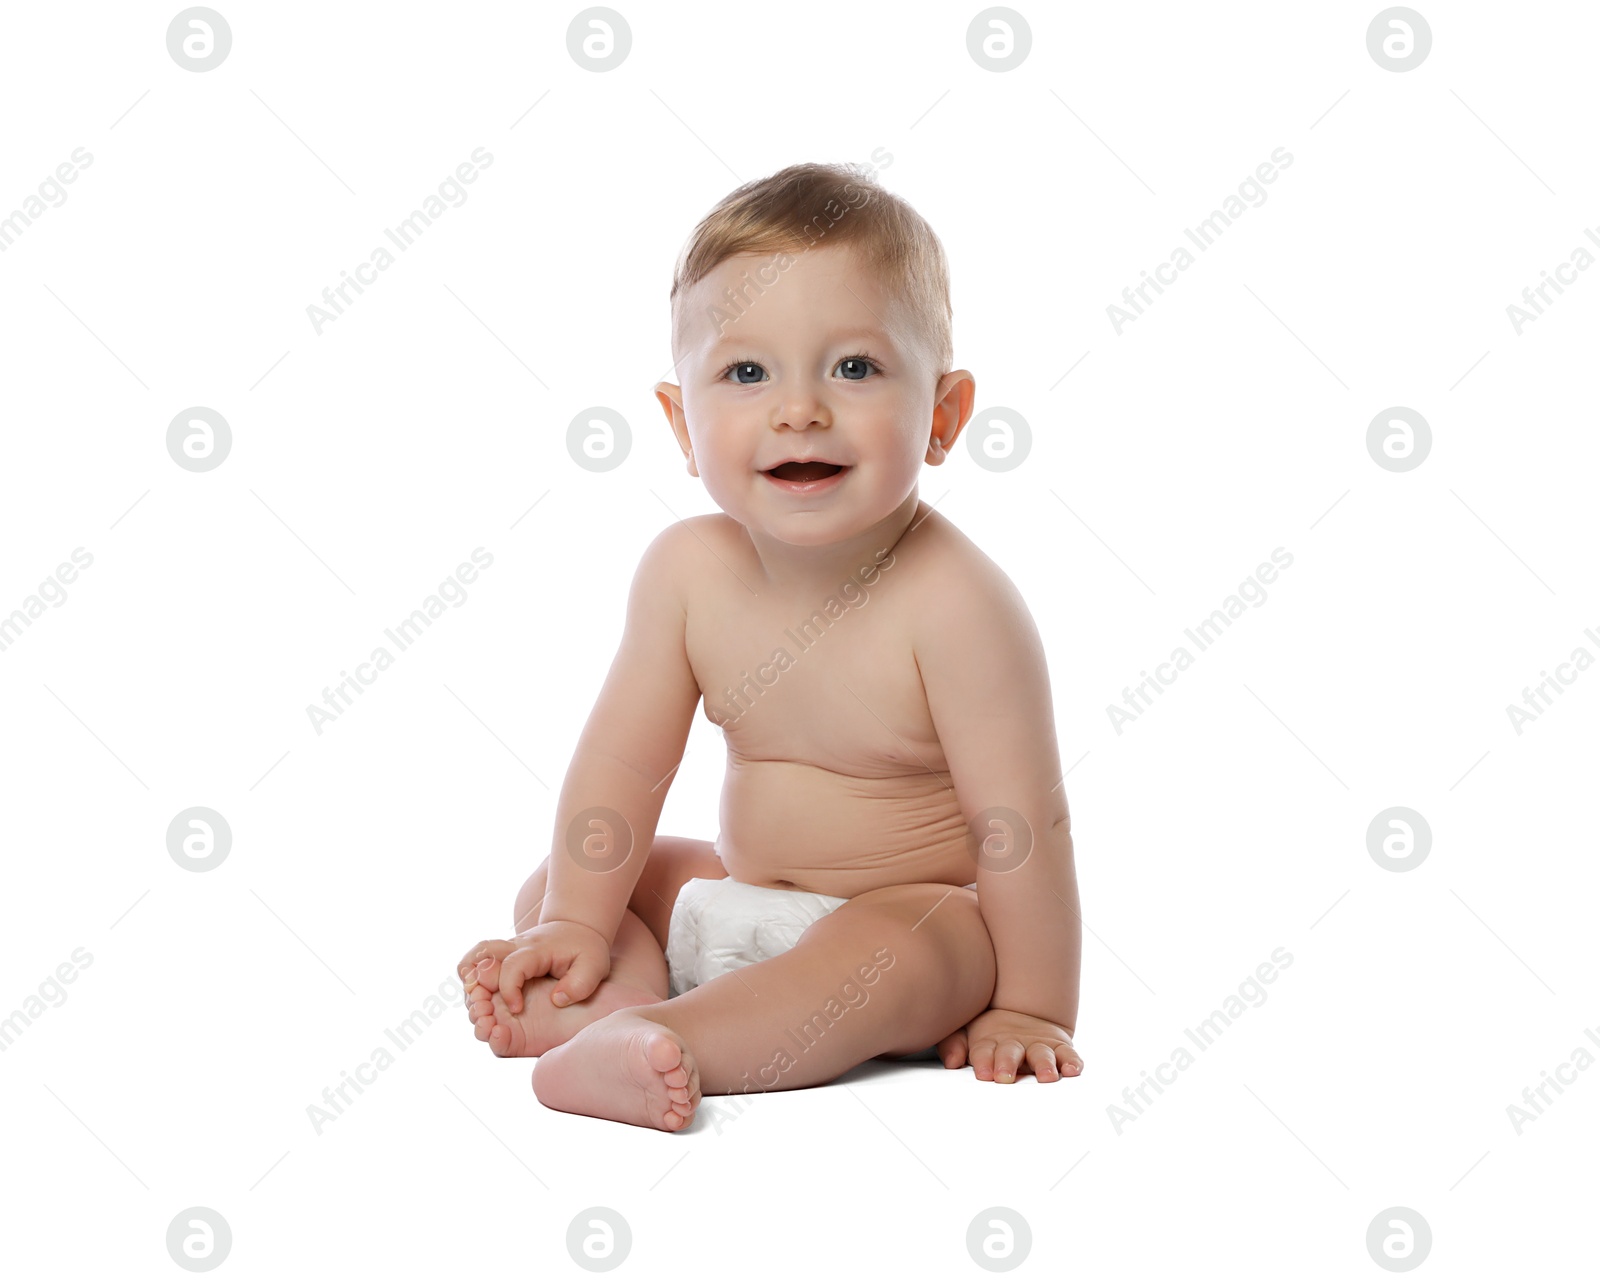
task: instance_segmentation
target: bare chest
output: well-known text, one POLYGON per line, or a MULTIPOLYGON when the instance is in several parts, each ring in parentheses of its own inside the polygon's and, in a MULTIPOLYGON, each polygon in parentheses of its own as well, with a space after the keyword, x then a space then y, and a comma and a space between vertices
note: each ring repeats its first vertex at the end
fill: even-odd
POLYGON ((706 717, 722 728, 731 754, 743 760, 788 760, 860 777, 888 777, 946 768, 914 655, 906 592, 892 593, 882 581, 877 588, 830 592, 808 598, 790 593, 756 594, 709 591, 687 620, 688 659, 702 690, 706 717))

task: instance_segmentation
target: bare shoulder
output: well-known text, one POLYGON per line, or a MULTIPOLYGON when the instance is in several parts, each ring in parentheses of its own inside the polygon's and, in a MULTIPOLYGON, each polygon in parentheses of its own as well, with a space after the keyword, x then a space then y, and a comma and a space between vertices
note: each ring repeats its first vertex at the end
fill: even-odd
POLYGON ((902 549, 910 572, 906 575, 914 601, 917 636, 932 639, 944 634, 979 642, 1000 632, 1037 637, 1034 621, 1019 590, 1002 568, 947 518, 933 510, 902 539, 897 556, 902 549))
POLYGON ((723 513, 709 513, 680 519, 663 529, 646 548, 640 560, 639 575, 658 579, 680 593, 711 565, 726 561, 740 550, 740 539, 748 540, 743 527, 723 513))

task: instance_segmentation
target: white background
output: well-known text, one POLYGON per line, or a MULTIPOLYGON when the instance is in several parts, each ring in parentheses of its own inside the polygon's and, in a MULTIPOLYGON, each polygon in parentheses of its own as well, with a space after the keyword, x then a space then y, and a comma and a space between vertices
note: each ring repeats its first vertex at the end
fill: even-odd
MULTIPOLYGON (((1033 50, 1013 72, 980 68, 965 37, 977 4, 626 5, 633 50, 615 71, 586 71, 567 51, 574 6, 220 4, 234 44, 215 71, 184 71, 164 46, 176 5, 16 6, 0 49, 0 217, 83 146, 94 161, 0 256, 0 614, 11 612, 80 545, 94 564, 0 655, 4 812, 3 1016, 82 946, 93 963, 0 1054, 8 1271, 178 1275, 163 1238, 180 1209, 209 1206, 234 1233, 224 1274, 572 1274, 567 1224, 594 1204, 622 1213, 634 1234, 624 1273, 674 1260, 722 1275, 744 1258, 770 1276, 903 1265, 912 1274, 977 1275, 964 1236, 979 1211, 1005 1205, 1030 1223, 1035 1274, 1373 1275, 1367 1224, 1392 1205, 1423 1214, 1434 1236, 1424 1275, 1548 1274, 1589 1268, 1600 1069, 1587 1070, 1518 1135, 1506 1110, 1599 1026, 1592 798, 1600 673, 1587 672, 1519 736, 1504 709, 1597 630, 1593 368, 1600 271, 1588 271, 1518 336, 1505 311, 1600 226, 1592 5, 1423 5, 1434 47, 1415 71, 1385 71, 1365 48, 1378 3, 1023 7, 1033 50), (695 222, 730 188, 799 160, 865 161, 891 153, 880 179, 932 222, 952 262, 956 362, 1034 431, 1026 463, 995 474, 960 449, 921 488, 1019 584, 1047 645, 1086 916, 1079 1080, 997 1086, 931 1063, 866 1066, 828 1087, 707 1104, 692 1133, 667 1135, 543 1110, 525 1062, 495 1060, 456 1004, 319 1136, 305 1110, 448 980, 467 945, 507 930, 513 894, 549 848, 556 790, 612 654, 637 554, 672 518, 713 509, 685 468, 649 388, 670 370, 667 295, 674 258, 695 222), (1268 594, 1120 735, 1105 711, 1280 545, 1295 558, 1268 594), (479 146, 494 157, 467 194, 319 337, 305 312, 479 146), (305 711, 480 545, 494 566, 320 736, 305 711), (1105 312, 1279 146, 1294 164, 1120 337, 1105 312), (1107 1111, 1279 946, 1293 966, 1120 1135, 1107 1111), (628 419, 634 450, 615 472, 588 474, 566 455, 566 424, 594 404, 628 419), (225 464, 196 475, 167 456, 167 423, 195 404, 221 412, 234 434, 225 464), (198 875, 168 857, 167 823, 194 804, 222 812, 234 832, 227 861, 198 875), (1393 474, 1367 455, 1367 423, 1394 404, 1425 416, 1434 446, 1421 467, 1393 474), (1367 854, 1368 822, 1396 804, 1426 816, 1433 850, 1418 869, 1394 874, 1367 854)), ((698 721, 660 830, 714 837, 721 738, 698 721)))

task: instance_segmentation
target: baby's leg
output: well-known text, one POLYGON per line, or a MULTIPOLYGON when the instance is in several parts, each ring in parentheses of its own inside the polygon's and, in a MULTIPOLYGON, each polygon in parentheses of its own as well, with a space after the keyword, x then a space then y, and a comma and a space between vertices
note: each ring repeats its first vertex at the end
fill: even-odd
POLYGON ((486 1041, 497 1056, 536 1057, 571 1038, 584 1027, 615 1010, 652 1004, 665 999, 669 991, 665 958, 649 929, 632 911, 626 911, 612 945, 609 974, 584 1001, 560 1008, 549 997, 560 978, 548 974, 525 981, 517 1010, 513 1011, 498 988, 500 957, 484 958, 469 979, 477 979, 467 992, 467 1004, 477 1040, 486 1041))
POLYGON ((535 1093, 552 1108, 671 1130, 686 1127, 702 1092, 712 1094, 798 1088, 823 1083, 876 1056, 910 1054, 936 1043, 985 1010, 994 991, 995 965, 992 943, 971 889, 922 883, 886 887, 856 896, 808 928, 794 948, 779 956, 729 973, 672 1000, 610 1013, 544 1056, 534 1075, 535 1093))
MULTIPOLYGON (((499 964, 515 945, 509 941, 485 941, 464 959, 459 971, 466 989, 465 1002, 478 1039, 486 1041, 498 1056, 536 1056, 570 1038, 583 1027, 617 1009, 664 1000, 669 990, 664 950, 671 911, 681 885, 691 878, 724 878, 725 873, 711 843, 661 835, 655 841, 612 945, 610 974, 586 1000, 560 1009, 548 998, 558 979, 547 976, 528 981, 523 988, 522 1007, 514 1014, 498 992, 499 964)), ((548 881, 548 858, 526 881, 514 904, 514 933, 534 927, 538 920, 548 881)))

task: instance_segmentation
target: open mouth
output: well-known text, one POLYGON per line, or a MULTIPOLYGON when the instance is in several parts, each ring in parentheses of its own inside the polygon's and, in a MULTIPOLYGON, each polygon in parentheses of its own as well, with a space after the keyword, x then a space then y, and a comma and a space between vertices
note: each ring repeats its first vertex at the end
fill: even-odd
POLYGON ((806 483, 830 478, 842 472, 845 468, 838 464, 814 461, 804 462, 790 461, 764 472, 773 478, 794 483, 806 483))

